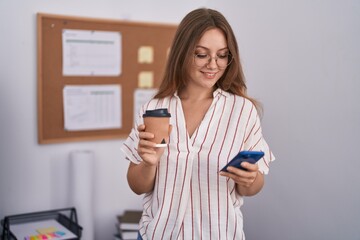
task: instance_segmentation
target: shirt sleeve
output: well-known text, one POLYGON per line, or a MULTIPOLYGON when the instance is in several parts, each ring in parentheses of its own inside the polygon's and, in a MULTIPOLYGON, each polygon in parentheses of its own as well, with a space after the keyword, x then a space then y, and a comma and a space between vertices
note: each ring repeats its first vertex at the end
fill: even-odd
POLYGON ((121 147, 121 149, 124 153, 125 154, 125 158, 136 164, 139 164, 142 160, 137 151, 137 149, 139 141, 139 132, 137 129, 139 125, 144 123, 143 122, 142 114, 144 111, 144 106, 140 111, 135 120, 134 126, 131 131, 128 137, 125 141, 121 147))
POLYGON ((245 138, 244 149, 249 150, 256 151, 260 151, 264 152, 264 157, 257 162, 257 163, 259 167, 259 171, 264 174, 268 174, 270 162, 274 161, 275 159, 274 155, 273 154, 263 136, 262 131, 260 119, 258 115, 256 109, 251 116, 254 116, 250 118, 249 124, 247 130, 247 137, 245 138))

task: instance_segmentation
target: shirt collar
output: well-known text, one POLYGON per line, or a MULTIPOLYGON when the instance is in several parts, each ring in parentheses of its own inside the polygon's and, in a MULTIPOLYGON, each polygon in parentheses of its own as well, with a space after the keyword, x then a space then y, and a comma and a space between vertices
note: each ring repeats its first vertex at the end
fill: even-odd
MULTIPOLYGON (((218 88, 213 92, 213 96, 214 98, 220 94, 226 97, 229 97, 230 95, 231 94, 219 88, 218 88)), ((179 99, 181 98, 178 96, 178 92, 177 90, 174 94, 175 97, 179 99)))
POLYGON ((229 97, 230 95, 231 94, 219 88, 218 88, 213 92, 213 96, 214 98, 220 94, 225 97, 229 97))

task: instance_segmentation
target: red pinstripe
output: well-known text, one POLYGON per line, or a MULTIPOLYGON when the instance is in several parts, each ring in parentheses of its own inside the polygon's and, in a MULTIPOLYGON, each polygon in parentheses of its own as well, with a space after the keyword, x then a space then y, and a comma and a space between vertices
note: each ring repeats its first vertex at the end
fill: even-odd
POLYGON ((262 136, 260 122, 255 108, 249 100, 218 90, 214 94, 214 99, 212 104, 201 123, 196 129, 192 137, 188 135, 180 102, 181 100, 176 96, 169 98, 153 100, 144 105, 135 122, 134 129, 122 148, 127 158, 136 163, 139 157, 136 151, 138 139, 137 125, 142 123, 141 115, 146 109, 162 108, 167 107, 172 115, 172 122, 174 126, 166 153, 159 163, 153 192, 145 194, 143 203, 144 211, 140 226, 140 232, 144 239, 235 239, 243 236, 241 213, 239 208, 242 204, 242 199, 235 190, 235 183, 229 179, 223 179, 218 174, 218 170, 240 150, 264 150, 266 154, 261 162, 263 171, 268 170, 269 162, 273 160, 273 156, 262 136))
MULTIPOLYGON (((200 149, 198 153, 198 183, 201 183, 200 178, 200 154, 202 150, 204 144, 207 136, 209 132, 211 122, 215 111, 213 111, 208 125, 207 127, 205 136, 203 141, 200 146, 200 149)), ((198 184, 200 200, 200 209, 202 209, 201 202, 202 204, 201 198, 202 200, 202 195, 201 186, 202 185, 198 184)), ((202 214, 200 214, 200 226, 202 229, 202 214)), ((200 235, 200 239, 202 239, 202 230, 201 228, 200 235)))
MULTIPOLYGON (((210 159, 210 155, 213 147, 216 140, 216 137, 218 133, 219 128, 224 111, 225 108, 223 106, 220 118, 220 120, 218 123, 215 134, 214 139, 212 143, 208 154, 207 161, 208 162, 207 167, 207 172, 208 190, 208 215, 211 216, 211 214, 210 209, 211 209, 210 184, 210 167, 209 163, 210 159)), ((212 218, 210 216, 209 220, 210 234, 210 239, 212 239, 212 224, 211 220, 212 218)), ((217 104, 215 104, 213 114, 215 113, 216 108, 217 104)), ((210 122, 209 125, 210 127, 210 122)), ((226 103, 226 100, 225 101, 226 103)))
MULTIPOLYGON (((218 224, 220 230, 220 196, 219 185, 220 179, 219 181, 220 176, 218 175, 217 174, 217 178, 218 186, 217 184, 218 194, 218 224)), ((233 102, 229 118, 228 119, 227 128, 226 126, 225 136, 227 135, 230 123, 230 121, 232 117, 235 105, 235 96, 233 96, 233 102)), ((220 169, 220 165, 219 163, 221 151, 220 150, 217 158, 218 160, 217 165, 217 169, 220 169)), ((220 148, 221 149, 223 149, 225 140, 225 138, 224 137, 220 148)), ((227 99, 226 98, 224 102, 224 107, 222 108, 225 108, 227 99)), ((221 239, 221 231, 219 231, 219 239, 221 239)))

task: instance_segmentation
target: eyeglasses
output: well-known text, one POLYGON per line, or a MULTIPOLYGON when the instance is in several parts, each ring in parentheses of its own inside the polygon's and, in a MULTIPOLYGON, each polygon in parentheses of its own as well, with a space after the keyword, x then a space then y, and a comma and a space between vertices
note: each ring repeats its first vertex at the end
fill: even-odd
POLYGON ((195 53, 194 56, 194 62, 196 66, 201 67, 202 67, 210 63, 212 60, 214 58, 216 63, 217 63, 218 68, 223 69, 227 67, 232 62, 233 58, 233 56, 229 53, 221 54, 217 54, 215 57, 211 57, 209 54, 203 53, 195 53))

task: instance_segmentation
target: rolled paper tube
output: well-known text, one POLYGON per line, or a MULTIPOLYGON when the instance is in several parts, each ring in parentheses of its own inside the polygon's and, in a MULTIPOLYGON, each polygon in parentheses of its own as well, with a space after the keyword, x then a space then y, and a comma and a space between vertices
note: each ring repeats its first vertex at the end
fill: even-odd
POLYGON ((83 227, 82 235, 82 239, 90 240, 94 240, 94 209, 93 202, 94 196, 93 192, 94 166, 94 153, 91 151, 81 151, 78 150, 70 152, 70 188, 69 186, 70 191, 69 196, 71 205, 74 206, 77 212, 78 220, 78 224, 83 227))

